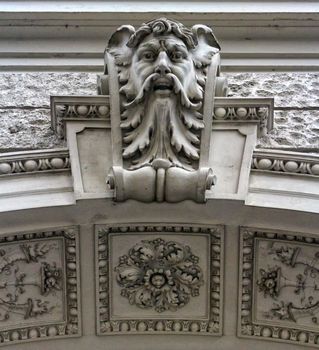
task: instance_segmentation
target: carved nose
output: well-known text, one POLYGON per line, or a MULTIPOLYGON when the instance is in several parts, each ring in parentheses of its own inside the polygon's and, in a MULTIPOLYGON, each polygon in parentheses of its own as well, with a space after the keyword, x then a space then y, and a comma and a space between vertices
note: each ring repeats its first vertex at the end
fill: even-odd
POLYGON ((161 75, 165 75, 172 72, 169 66, 168 58, 165 52, 161 52, 159 55, 158 59, 158 63, 155 69, 155 72, 161 75))
POLYGON ((171 72, 170 68, 166 65, 160 64, 162 65, 158 65, 155 70, 155 72, 161 75, 165 75, 171 72))

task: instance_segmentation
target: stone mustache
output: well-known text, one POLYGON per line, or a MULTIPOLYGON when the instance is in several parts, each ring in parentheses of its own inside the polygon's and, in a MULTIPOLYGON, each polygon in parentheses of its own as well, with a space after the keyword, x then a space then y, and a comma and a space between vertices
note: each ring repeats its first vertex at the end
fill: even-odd
POLYGON ((219 45, 211 29, 203 25, 194 25, 190 30, 177 22, 165 18, 161 18, 144 24, 136 30, 130 25, 120 26, 110 39, 105 54, 105 72, 108 76, 108 86, 110 93, 112 139, 113 153, 113 165, 108 176, 108 185, 115 190, 115 200, 120 201, 131 199, 147 202, 157 201, 178 202, 188 199, 201 203, 205 201, 205 192, 213 186, 215 179, 209 166, 209 154, 214 98, 224 80, 219 77, 220 69, 219 45))

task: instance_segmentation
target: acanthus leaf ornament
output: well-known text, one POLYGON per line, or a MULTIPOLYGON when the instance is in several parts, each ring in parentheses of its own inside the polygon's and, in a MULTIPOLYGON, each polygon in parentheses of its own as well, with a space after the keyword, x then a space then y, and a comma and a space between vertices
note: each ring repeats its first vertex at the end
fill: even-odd
POLYGON ((198 296, 200 287, 203 283, 203 278, 201 269, 198 264, 199 258, 193 255, 189 246, 185 246, 173 241, 166 241, 159 238, 152 240, 145 240, 138 243, 128 251, 128 255, 121 256, 119 259, 119 265, 114 269, 117 273, 117 282, 122 288, 121 295, 127 298, 132 305, 146 309, 153 308, 158 312, 162 312, 166 310, 174 311, 186 305, 192 297, 198 296))
POLYGON ((164 18, 160 18, 146 23, 136 30, 131 26, 122 26, 112 35, 105 53, 105 71, 108 75, 110 96, 112 139, 114 152, 113 165, 108 177, 108 184, 115 192, 115 200, 135 199, 144 202, 159 201, 177 202, 188 199, 204 203, 206 190, 210 190, 215 180, 211 169, 208 164, 211 132, 216 85, 225 82, 220 76, 219 53, 220 47, 211 29, 203 25, 196 25, 189 29, 175 21, 164 18))
POLYGON ((168 225, 135 223, 133 224, 105 225, 96 225, 96 290, 98 330, 98 335, 119 334, 167 334, 222 335, 223 275, 223 226, 207 226, 172 224, 168 225))

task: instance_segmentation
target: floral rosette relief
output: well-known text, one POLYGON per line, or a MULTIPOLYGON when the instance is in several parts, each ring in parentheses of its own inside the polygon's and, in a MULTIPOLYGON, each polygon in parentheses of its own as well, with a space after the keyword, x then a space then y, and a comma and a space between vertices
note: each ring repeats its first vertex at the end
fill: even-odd
POLYGON ((152 240, 143 240, 135 245, 129 250, 128 255, 124 255, 119 258, 119 265, 114 269, 117 273, 116 278, 118 283, 122 288, 121 295, 129 300, 130 304, 138 306, 139 308, 148 309, 154 308, 158 312, 162 312, 167 310, 174 311, 186 305, 192 297, 198 296, 200 287, 203 283, 203 272, 198 264, 199 258, 193 254, 190 247, 173 241, 166 241, 159 238, 152 240))

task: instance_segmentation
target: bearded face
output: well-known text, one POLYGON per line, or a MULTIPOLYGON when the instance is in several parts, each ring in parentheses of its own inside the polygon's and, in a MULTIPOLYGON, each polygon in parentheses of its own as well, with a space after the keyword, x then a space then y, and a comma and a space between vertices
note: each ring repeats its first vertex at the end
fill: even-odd
MULTIPOLYGON (((122 28, 122 40, 111 38, 109 51, 113 56, 118 69, 119 75, 121 102, 121 125, 123 140, 123 154, 128 169, 135 169, 148 165, 155 167, 160 163, 166 167, 175 166, 190 170, 196 169, 198 164, 200 147, 201 131, 204 127, 202 112, 203 88, 205 84, 206 67, 218 49, 207 44, 205 40, 199 41, 200 37, 178 23, 164 19, 150 22, 135 32, 133 27, 122 28)), ((211 29, 201 26, 201 30, 206 34, 212 35, 211 29)))
MULTIPOLYGON (((132 57, 132 62, 131 66, 130 79, 134 85, 135 92, 140 92, 145 81, 151 76, 153 76, 151 83, 153 93, 160 97, 165 97, 170 96, 174 93, 173 89, 177 80, 188 96, 192 95, 192 91, 191 86, 198 83, 197 82, 194 64, 190 56, 187 48, 183 41, 177 38, 166 36, 145 38, 132 57)), ((202 92, 200 87, 198 87, 197 95, 192 97, 200 100, 202 97, 202 92)))

